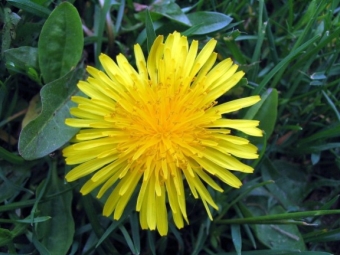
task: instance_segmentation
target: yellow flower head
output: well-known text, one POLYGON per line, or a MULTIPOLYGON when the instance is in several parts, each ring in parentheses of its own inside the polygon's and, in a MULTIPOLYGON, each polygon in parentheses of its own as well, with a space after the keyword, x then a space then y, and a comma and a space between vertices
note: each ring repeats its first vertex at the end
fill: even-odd
POLYGON ((242 163, 237 158, 254 159, 258 157, 257 148, 246 139, 231 135, 230 129, 238 130, 253 136, 262 136, 262 131, 257 128, 259 122, 254 120, 223 119, 222 115, 254 104, 260 100, 260 96, 252 96, 217 105, 216 100, 237 84, 244 74, 229 58, 214 66, 217 54, 213 52, 217 40, 211 39, 198 54, 198 41, 193 41, 190 46, 186 37, 174 31, 163 43, 163 36, 158 36, 154 42, 147 60, 145 60, 141 47, 137 44, 134 48, 137 70, 133 68, 122 54, 118 55, 115 62, 106 55, 100 54, 100 59, 104 72, 89 66, 87 70, 90 76, 86 81, 79 81, 78 88, 90 98, 75 96, 71 99, 79 105, 71 110, 71 114, 77 118, 66 119, 66 125, 82 128, 73 140, 73 144, 62 150, 68 165, 79 164, 66 175, 66 180, 71 182, 90 174, 90 178, 81 189, 81 193, 85 195, 100 186, 97 198, 101 197, 110 189, 110 193, 103 209, 103 214, 118 220, 121 216, 135 189, 138 188, 138 196, 135 209, 139 212, 141 228, 156 230, 162 235, 166 235, 168 230, 167 201, 170 207, 175 225, 179 228, 184 227, 184 220, 188 223, 183 179, 187 182, 193 197, 201 199, 210 218, 212 218, 208 205, 218 209, 207 189, 205 184, 222 193, 222 188, 213 180, 212 176, 235 188, 241 187, 241 181, 229 171, 253 172, 253 168, 242 163))

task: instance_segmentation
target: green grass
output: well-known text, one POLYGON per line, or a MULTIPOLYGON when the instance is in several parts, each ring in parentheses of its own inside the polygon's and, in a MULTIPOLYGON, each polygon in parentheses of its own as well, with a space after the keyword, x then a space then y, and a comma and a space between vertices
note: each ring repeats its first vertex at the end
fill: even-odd
POLYGON ((340 85, 340 0, 235 1, 196 1, 190 0, 153 4, 149 1, 138 4, 130 0, 104 1, 102 6, 96 1, 72 0, 70 5, 63 5, 64 10, 58 9, 62 1, 34 0, 8 0, 0 5, 1 35, 0 86, 0 254, 162 254, 261 255, 282 254, 317 255, 340 254, 340 201, 340 112, 339 107, 340 85), (254 174, 238 175, 245 185, 237 190, 224 185, 224 193, 209 190, 221 210, 212 212, 215 221, 210 221, 200 201, 194 199, 187 188, 187 205, 190 224, 179 230, 174 225, 170 216, 168 237, 160 237, 157 232, 141 230, 133 201, 129 203, 121 219, 117 222, 101 215, 103 204, 91 195, 82 197, 79 192, 82 181, 66 184, 64 180, 65 172, 69 171, 59 150, 75 133, 74 129, 67 129, 61 124, 72 104, 68 98, 77 92, 75 84, 84 74, 84 66, 88 64, 99 68, 98 56, 102 51, 113 57, 121 52, 133 63, 133 45, 139 42, 146 54, 156 34, 166 35, 175 30, 187 35, 190 40, 195 39, 205 42, 210 38, 218 39, 217 50, 220 59, 231 57, 246 73, 246 77, 228 97, 241 97, 260 94, 263 100, 260 105, 238 112, 236 116, 261 120, 261 127, 266 133, 264 138, 251 140, 259 147, 260 159, 246 162, 256 168, 254 174), (56 34, 51 32, 57 18, 66 27, 56 34), (61 14, 67 10, 73 22, 67 22, 61 14), (206 15, 203 23, 200 15, 206 15), (147 4, 150 12, 144 11, 147 4), (55 127, 62 135, 54 131, 55 127))

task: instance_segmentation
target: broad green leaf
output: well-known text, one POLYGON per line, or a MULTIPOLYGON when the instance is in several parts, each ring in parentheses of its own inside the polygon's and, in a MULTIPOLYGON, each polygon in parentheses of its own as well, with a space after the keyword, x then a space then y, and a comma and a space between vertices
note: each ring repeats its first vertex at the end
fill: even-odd
POLYGON ((39 23, 35 22, 34 23, 34 19, 30 22, 26 21, 24 22, 20 22, 17 27, 16 25, 16 31, 15 29, 16 34, 14 39, 13 42, 17 45, 23 45, 19 48, 23 47, 27 47, 27 45, 32 45, 32 42, 34 42, 34 48, 38 49, 37 48, 37 39, 39 36, 44 23, 40 22, 39 23))
POLYGON ((198 30, 200 27, 200 25, 197 25, 193 26, 182 32, 180 33, 184 36, 187 36, 188 37, 194 34, 194 32, 198 30))
POLYGON ((232 18, 226 15, 221 13, 204 11, 199 11, 201 12, 195 12, 187 14, 188 19, 189 19, 192 26, 201 26, 192 34, 194 34, 198 35, 211 33, 222 29, 226 27, 231 23, 232 19, 232 18))
POLYGON ((159 14, 172 20, 183 24, 189 26, 191 25, 190 21, 188 18, 177 4, 173 1, 160 1, 158 2, 154 2, 156 3, 151 6, 151 12, 159 14))
POLYGON ((80 60, 83 48, 83 40, 82 24, 76 8, 71 4, 67 2, 63 2, 54 10, 46 21, 43 27, 39 38, 38 45, 39 64, 42 76, 46 84, 63 76, 76 66, 79 61, 80 60))
MULTIPOLYGON (((306 247, 305 246, 304 241, 296 225, 278 225, 270 224, 272 225, 264 224, 258 224, 254 226, 255 233, 257 237, 263 244, 272 249, 280 249, 300 251, 305 251, 306 247)), ((285 212, 281 206, 274 206, 269 212, 269 214, 273 215, 285 212)), ((253 212, 257 211, 253 207, 253 212)))
POLYGON ((294 206, 299 206, 304 198, 305 190, 306 192, 308 182, 306 177, 301 169, 292 164, 285 161, 275 161, 273 162, 268 159, 264 159, 261 169, 261 172, 263 180, 272 180, 276 182, 271 185, 267 185, 267 188, 273 196, 281 202, 281 203, 287 210, 294 206))
POLYGON ((13 63, 14 65, 22 68, 25 69, 29 67, 33 68, 37 70, 39 69, 38 60, 38 49, 34 47, 25 46, 21 46, 23 47, 9 49, 4 52, 5 56, 7 62, 13 63))
POLYGON ((76 85, 77 81, 82 77, 84 71, 80 68, 77 68, 61 78, 46 85, 41 89, 40 93, 42 104, 42 111, 40 115, 25 126, 22 131, 19 138, 19 152, 21 156, 28 160, 32 160, 47 155, 60 147, 72 138, 76 133, 79 130, 65 125, 65 118, 70 117, 69 108, 75 104, 70 101, 70 97, 74 95, 78 92, 76 85))
POLYGON ((20 73, 29 76, 32 80, 36 81, 41 86, 41 79, 37 71, 39 70, 38 57, 38 49, 34 47, 22 46, 23 47, 14 48, 6 50, 4 53, 6 61, 6 66, 10 73, 14 72, 15 73, 20 73))
MULTIPOLYGON (((37 235, 40 240, 42 245, 48 250, 51 255, 63 255, 67 253, 72 243, 75 229, 72 214, 72 191, 67 192, 63 192, 67 187, 64 182, 64 181, 58 178, 56 169, 54 169, 49 183, 45 191, 44 196, 60 193, 59 195, 54 197, 46 202, 38 204, 38 208, 41 216, 50 216, 52 219, 37 224, 36 231, 37 235)), ((44 182, 38 187, 37 193, 42 192, 42 189, 44 182)))
POLYGON ((37 117, 38 117, 41 112, 41 103, 40 96, 41 95, 37 94, 31 100, 28 108, 24 118, 22 122, 22 127, 23 129, 26 125, 37 117))
POLYGON ((47 8, 33 2, 34 1, 26 0, 8 0, 7 2, 11 5, 40 17, 45 18, 47 18, 50 13, 50 10, 47 8))

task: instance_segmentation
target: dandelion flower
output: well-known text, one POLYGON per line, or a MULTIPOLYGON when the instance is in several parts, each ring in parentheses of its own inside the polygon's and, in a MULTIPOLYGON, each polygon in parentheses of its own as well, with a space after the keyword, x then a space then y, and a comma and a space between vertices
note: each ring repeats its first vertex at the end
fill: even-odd
POLYGON ((69 183, 85 176, 91 176, 81 189, 81 193, 85 195, 98 188, 97 198, 101 198, 105 193, 109 193, 103 209, 103 215, 110 216, 117 220, 121 217, 127 204, 133 193, 137 189, 136 209, 139 213, 140 223, 143 229, 158 230, 161 236, 168 233, 168 203, 175 225, 180 229, 188 222, 184 186, 186 182, 193 196, 201 199, 210 219, 213 219, 209 207, 218 208, 207 189, 207 185, 220 192, 224 190, 216 183, 217 179, 237 189, 241 186, 241 181, 230 171, 253 172, 253 168, 241 162, 236 158, 253 159, 258 157, 256 146, 252 145, 247 139, 232 135, 231 130, 237 130, 251 136, 262 136, 262 131, 258 128, 259 122, 255 120, 226 119, 222 115, 253 105, 260 100, 260 96, 252 96, 235 100, 217 105, 217 99, 237 84, 244 74, 229 58, 215 65, 217 54, 213 52, 217 41, 212 39, 198 52, 198 42, 194 40, 190 45, 186 37, 174 32, 164 40, 162 35, 157 37, 146 60, 139 45, 134 45, 134 51, 137 69, 133 68, 121 53, 116 58, 116 62, 103 53, 99 56, 104 72, 89 66, 86 68, 90 76, 86 81, 79 81, 78 87, 88 97, 76 96, 71 98, 78 106, 69 110, 75 118, 66 119, 66 124, 73 127, 81 128, 70 145, 63 150, 67 165, 78 165, 65 176, 69 183))

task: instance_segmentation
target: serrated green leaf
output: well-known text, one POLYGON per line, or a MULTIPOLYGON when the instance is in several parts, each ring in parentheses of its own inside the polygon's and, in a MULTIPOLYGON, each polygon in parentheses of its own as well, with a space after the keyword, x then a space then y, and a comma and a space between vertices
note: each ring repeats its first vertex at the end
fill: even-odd
POLYGON ((83 40, 82 24, 77 9, 71 4, 67 2, 63 2, 54 10, 46 21, 42 29, 39 39, 38 44, 39 64, 42 76, 46 84, 63 76, 76 66, 79 61, 80 60, 83 48, 83 40))
POLYGON ((231 23, 232 19, 230 16, 221 13, 204 11, 199 11, 201 12, 195 12, 188 14, 187 13, 188 20, 189 19, 192 26, 200 26, 193 34, 199 35, 211 33, 222 29, 226 27, 231 23))
POLYGON ((84 70, 77 68, 61 78, 44 86, 40 92, 42 104, 42 112, 37 118, 27 124, 22 131, 19 138, 19 152, 21 156, 28 160, 31 160, 45 156, 57 149, 71 139, 76 133, 79 130, 65 125, 65 118, 70 117, 69 108, 75 104, 70 101, 70 97, 74 95, 78 92, 76 85, 77 81, 82 77, 84 70))
MULTIPOLYGON (((66 254, 72 243, 75 229, 72 214, 72 192, 63 192, 66 188, 64 181, 58 178, 56 169, 53 169, 50 183, 47 186, 44 195, 50 195, 60 193, 60 195, 54 197, 46 202, 38 204, 38 207, 40 214, 46 216, 51 216, 50 220, 43 222, 37 224, 36 231, 38 238, 41 238, 41 244, 48 250, 51 255, 62 255, 66 254)), ((41 187, 45 184, 42 182, 37 191, 37 193, 41 192, 41 187)))

